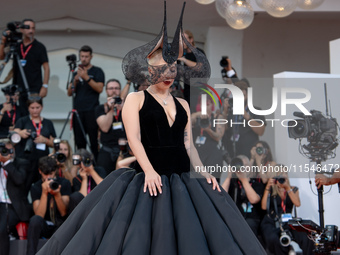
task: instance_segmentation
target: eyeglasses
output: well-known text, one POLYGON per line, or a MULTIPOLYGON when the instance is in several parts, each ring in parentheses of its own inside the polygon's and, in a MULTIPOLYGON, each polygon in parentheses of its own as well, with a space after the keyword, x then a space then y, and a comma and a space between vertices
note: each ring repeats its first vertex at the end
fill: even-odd
POLYGON ((107 88, 107 90, 120 90, 120 88, 118 87, 114 87, 110 88, 107 88))

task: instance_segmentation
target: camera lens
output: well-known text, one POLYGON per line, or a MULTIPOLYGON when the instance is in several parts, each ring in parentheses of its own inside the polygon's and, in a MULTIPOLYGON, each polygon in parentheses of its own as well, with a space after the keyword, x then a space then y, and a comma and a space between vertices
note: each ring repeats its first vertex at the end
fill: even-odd
POLYGON ((57 190, 59 187, 59 183, 53 180, 52 183, 51 181, 49 185, 52 190, 57 190))
POLYGON ((200 119, 199 126, 200 124, 200 127, 204 129, 205 128, 209 127, 209 121, 206 117, 206 119, 200 119))
POLYGON ((262 147, 256 147, 256 152, 258 155, 262 155, 264 152, 264 148, 262 147))

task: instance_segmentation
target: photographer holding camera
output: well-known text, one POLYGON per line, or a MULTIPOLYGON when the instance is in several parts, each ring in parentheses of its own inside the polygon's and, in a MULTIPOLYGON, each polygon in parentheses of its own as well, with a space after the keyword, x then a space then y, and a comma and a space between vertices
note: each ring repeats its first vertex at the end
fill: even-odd
POLYGON ((107 103, 97 106, 95 112, 96 120, 98 125, 100 129, 100 136, 101 148, 98 155, 98 165, 102 166, 105 170, 108 176, 114 169, 115 171, 116 162, 120 152, 120 146, 119 141, 126 140, 126 136, 122 120, 121 114, 121 110, 123 106, 123 102, 120 97, 121 93, 121 85, 119 81, 115 79, 110 79, 106 84, 107 103))
POLYGON ((261 181, 256 172, 250 171, 250 163, 248 158, 244 155, 240 155, 235 158, 231 160, 230 166, 235 167, 236 171, 235 173, 229 172, 227 178, 222 185, 222 186, 228 193, 235 202, 238 208, 244 217, 246 221, 256 236, 259 234, 259 229, 263 214, 262 211, 260 202, 264 191, 264 187, 261 181))
POLYGON ((291 240, 294 240, 300 247, 303 251, 303 255, 308 255, 313 254, 314 243, 308 239, 307 234, 303 232, 298 232, 294 230, 291 230, 287 224, 288 220, 292 218, 292 214, 293 206, 299 207, 301 205, 298 188, 290 185, 288 175, 284 165, 277 165, 281 170, 277 172, 267 182, 261 203, 262 209, 268 211, 261 224, 262 235, 269 251, 277 255, 284 255, 288 253, 291 240))
MULTIPOLYGON (((200 97, 196 107, 197 111, 191 115, 191 119, 193 128, 193 138, 195 142, 196 147, 201 160, 204 166, 217 166, 215 165, 223 166, 223 152, 218 147, 219 143, 224 135, 224 126, 220 124, 213 125, 213 119, 221 119, 222 115, 218 114, 214 114, 214 103, 211 97, 207 96, 207 115, 202 115, 200 107, 201 105, 201 99, 200 97)), ((221 172, 212 173, 216 178, 220 178, 221 172)))
POLYGON ((39 97, 30 97, 27 103, 28 105, 29 115, 21 118, 16 123, 14 131, 18 133, 22 138, 20 142, 16 145, 16 151, 18 156, 30 160, 31 168, 27 174, 26 182, 26 186, 27 192, 30 190, 31 184, 35 182, 39 179, 38 164, 39 158, 45 156, 49 155, 49 147, 53 148, 53 141, 56 136, 56 133, 52 121, 41 116, 41 112, 43 109, 43 100, 39 97))
MULTIPOLYGON (((265 131, 266 123, 264 116, 256 115, 249 111, 248 104, 248 85, 245 79, 235 82, 235 86, 241 89, 244 95, 244 115, 233 115, 231 110, 229 112, 228 121, 228 125, 226 125, 226 130, 225 135, 223 138, 223 144, 231 157, 235 157, 235 155, 245 155, 249 158, 251 157, 250 152, 253 145, 259 140, 259 136, 263 135, 265 131), (262 123, 258 121, 256 121, 261 119, 262 123), (233 125, 230 124, 233 123, 233 125)), ((257 109, 261 108, 255 107, 257 109)))
POLYGON ((224 69, 221 70, 222 79, 228 84, 231 84, 239 80, 235 70, 232 66, 232 64, 230 58, 227 56, 222 56, 222 58, 220 62, 220 66, 224 69))
MULTIPOLYGON (((90 142, 90 147, 95 159, 97 159, 98 153, 98 126, 95 117, 95 109, 99 104, 99 95, 103 90, 105 77, 102 69, 91 64, 92 56, 92 47, 85 45, 79 49, 79 56, 81 63, 78 67, 77 72, 73 78, 73 80, 69 85, 67 91, 68 96, 72 96, 75 92, 74 107, 78 112, 80 120, 85 132, 85 135, 88 134, 90 142), (74 91, 72 91, 72 86, 74 83, 74 91)), ((73 127, 75 139, 75 142, 77 149, 84 148, 86 149, 86 140, 76 117, 73 114, 73 127)))
POLYGON ((29 161, 15 157, 14 148, 8 139, 0 139, 0 160, 1 164, 0 173, 0 242, 1 246, 0 253, 2 255, 8 255, 10 246, 9 235, 11 233, 16 233, 16 225, 20 222, 28 222, 31 215, 31 207, 28 201, 26 192, 25 191, 25 182, 26 172, 29 167, 29 161))
POLYGON ((70 214, 74 209, 81 201, 85 197, 107 176, 103 167, 93 165, 93 155, 85 149, 78 149, 73 156, 73 165, 78 168, 78 174, 73 180, 73 186, 72 188, 73 192, 70 197, 69 210, 70 214))
MULTIPOLYGON (((23 68, 28 85, 30 94, 37 94, 42 98, 47 96, 50 71, 47 53, 45 46, 34 38, 35 34, 35 22, 31 19, 24 19, 19 27, 22 34, 22 41, 17 42, 16 50, 20 57, 20 62, 23 68), (42 69, 44 70, 43 75, 42 74, 42 69)), ((19 101, 20 101, 20 105, 26 108, 26 103, 28 96, 23 80, 16 61, 13 61, 13 68, 14 72, 13 77, 13 83, 18 85, 22 92, 19 101)), ((0 59, 5 59, 4 47, 7 42, 7 39, 11 34, 16 32, 8 30, 3 33, 0 50, 0 59), (7 34, 7 36, 3 35, 7 34)))
POLYGON ((66 140, 60 140, 59 138, 55 138, 54 141, 54 148, 53 153, 49 155, 56 158, 58 165, 58 167, 57 176, 62 177, 70 181, 71 185, 73 184, 73 178, 76 177, 77 173, 77 167, 73 165, 72 160, 72 149, 68 141, 66 140))
POLYGON ((6 102, 0 105, 0 136, 6 136, 10 133, 8 132, 13 130, 16 122, 17 122, 17 120, 26 115, 25 109, 20 105, 17 104, 17 103, 19 99, 20 92, 19 91, 18 86, 13 84, 14 85, 9 85, 1 89, 3 92, 5 96, 6 100, 6 102))
POLYGON ((59 228, 66 218, 68 209, 69 199, 71 192, 71 186, 69 181, 60 177, 56 177, 57 167, 58 169, 57 161, 52 157, 45 156, 39 159, 39 172, 41 176, 40 180, 32 185, 31 190, 32 203, 33 203, 34 216, 30 219, 27 238, 27 255, 32 255, 36 253, 39 239, 42 236, 48 238, 59 228))

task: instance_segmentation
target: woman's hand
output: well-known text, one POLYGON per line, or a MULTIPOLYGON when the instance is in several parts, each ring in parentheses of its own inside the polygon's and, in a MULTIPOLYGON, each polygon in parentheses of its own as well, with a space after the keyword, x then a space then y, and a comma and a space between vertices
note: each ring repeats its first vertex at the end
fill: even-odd
POLYGON ((22 129, 24 130, 21 130, 18 132, 20 136, 24 139, 26 139, 30 136, 31 132, 30 132, 26 129, 22 129))
POLYGON ((162 194, 162 188, 161 178, 159 174, 156 171, 152 170, 152 171, 145 173, 145 177, 144 190, 144 194, 147 190, 148 188, 150 195, 151 196, 157 196, 157 189, 159 193, 162 194))
POLYGON ((217 181, 215 177, 210 174, 206 172, 202 173, 204 172, 200 173, 201 175, 205 177, 208 183, 213 185, 213 190, 215 190, 217 188, 218 191, 221 192, 221 190, 217 181))

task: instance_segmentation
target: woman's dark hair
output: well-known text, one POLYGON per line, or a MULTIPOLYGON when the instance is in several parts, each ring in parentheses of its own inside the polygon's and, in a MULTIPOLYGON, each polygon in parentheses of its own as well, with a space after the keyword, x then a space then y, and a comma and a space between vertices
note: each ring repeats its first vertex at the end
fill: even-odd
POLYGON ((27 101, 27 107, 28 107, 33 103, 37 103, 41 105, 42 107, 43 105, 43 101, 41 97, 39 96, 30 96, 27 101))
POLYGON ((39 169, 42 173, 46 175, 50 174, 58 169, 58 165, 56 159, 48 156, 44 156, 39 159, 39 169))
POLYGON ((260 140, 261 141, 257 141, 254 145, 255 146, 259 144, 263 145, 261 146, 264 147, 267 151, 267 152, 261 163, 264 164, 266 164, 268 162, 273 161, 273 157, 269 146, 267 142, 260 140))

